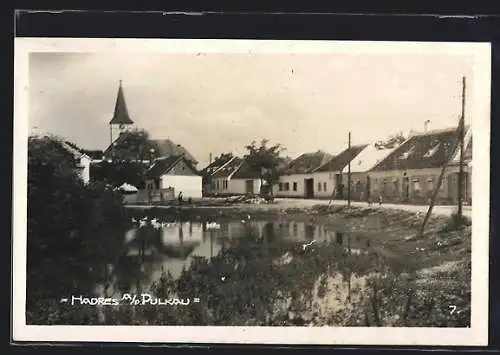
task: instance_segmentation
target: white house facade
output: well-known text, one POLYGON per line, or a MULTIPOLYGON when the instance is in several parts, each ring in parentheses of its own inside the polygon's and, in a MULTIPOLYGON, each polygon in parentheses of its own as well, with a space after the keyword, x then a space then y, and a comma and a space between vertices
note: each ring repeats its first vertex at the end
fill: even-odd
POLYGON ((75 160, 78 173, 82 181, 86 184, 88 184, 90 180, 90 166, 93 159, 89 156, 87 154, 83 153, 81 149, 78 149, 75 145, 68 142, 62 142, 62 147, 67 151, 72 154, 75 160))
POLYGON ((198 173, 189 160, 188 160, 183 156, 173 156, 168 158, 158 159, 146 173, 146 188, 152 190, 174 189, 175 196, 182 192, 184 198, 202 198, 202 176, 198 173))
MULTIPOLYGON (((317 189, 314 172, 332 158, 330 154, 320 151, 312 153, 306 153, 301 155, 290 163, 287 170, 280 178, 276 186, 273 187, 274 196, 283 197, 312 198, 316 197, 317 189)), ((323 183, 320 188, 323 189, 323 183)))

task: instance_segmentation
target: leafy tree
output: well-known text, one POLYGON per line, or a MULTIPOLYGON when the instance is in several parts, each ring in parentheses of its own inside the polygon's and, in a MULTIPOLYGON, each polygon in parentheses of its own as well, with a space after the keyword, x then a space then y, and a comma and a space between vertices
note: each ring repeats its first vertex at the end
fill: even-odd
MULTIPOLYGON (((92 318, 92 313, 66 310, 70 313, 63 314, 58 300, 71 294, 90 294, 96 280, 102 277, 103 266, 121 243, 126 222, 125 212, 118 194, 99 183, 84 184, 78 175, 75 158, 63 148, 56 137, 30 137, 28 141, 28 190, 27 253, 27 321, 31 324, 47 324, 71 322, 77 325, 80 320, 74 318, 78 313, 92 318)), ((85 319, 86 324, 93 321, 85 319)))
POLYGON ((131 184, 140 189, 145 187, 145 175, 148 168, 148 165, 141 162, 131 162, 103 161, 98 163, 92 163, 90 167, 90 176, 92 181, 101 182, 116 186, 120 186, 125 182, 131 184))
POLYGON ((148 132, 143 129, 134 129, 134 130, 123 132, 117 141, 113 145, 107 155, 107 156, 119 161, 126 161, 137 160, 142 161, 147 160, 151 161, 158 157, 158 151, 156 145, 151 140, 148 132))
POLYGON ((286 149, 280 144, 268 145, 270 140, 264 139, 258 145, 256 141, 253 141, 245 147, 248 152, 244 157, 249 165, 251 166, 252 170, 260 174, 261 186, 264 180, 272 187, 279 179, 285 160, 280 154, 286 149))

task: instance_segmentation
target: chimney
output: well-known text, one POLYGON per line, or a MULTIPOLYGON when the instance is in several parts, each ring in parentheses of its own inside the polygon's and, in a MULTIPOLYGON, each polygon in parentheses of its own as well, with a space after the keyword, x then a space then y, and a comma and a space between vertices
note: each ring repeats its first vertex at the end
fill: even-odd
POLYGON ((213 163, 212 162, 212 153, 210 153, 209 156, 209 164, 213 163))

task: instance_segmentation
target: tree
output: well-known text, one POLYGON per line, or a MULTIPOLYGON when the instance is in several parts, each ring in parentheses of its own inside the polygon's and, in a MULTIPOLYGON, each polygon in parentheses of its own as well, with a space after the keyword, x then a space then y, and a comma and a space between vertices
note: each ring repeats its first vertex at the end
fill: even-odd
POLYGON ((245 147, 248 152, 244 157, 246 161, 254 171, 259 174, 261 182, 262 187, 265 180, 271 188, 270 192, 272 195, 272 186, 279 180, 285 160, 280 154, 286 149, 280 144, 268 145, 270 140, 262 139, 259 146, 255 140, 245 147))
POLYGON ((134 160, 145 161, 151 161, 158 157, 159 153, 156 146, 151 140, 148 132, 143 129, 134 129, 134 130, 123 132, 117 141, 113 143, 110 154, 111 153, 112 158, 121 161, 129 161, 134 160))
POLYGON ((98 163, 91 163, 90 168, 90 176, 92 181, 103 182, 115 186, 119 186, 125 183, 131 184, 139 189, 145 188, 145 176, 148 166, 141 162, 114 162, 103 161, 98 163))
MULTIPOLYGON (((31 324, 35 323, 68 322, 69 318, 61 317, 57 300, 70 294, 89 294, 95 286, 95 281, 101 277, 101 267, 113 254, 121 244, 126 221, 126 214, 119 195, 102 184, 93 183, 85 185, 78 174, 76 162, 72 154, 65 150, 58 139, 54 137, 28 137, 28 184, 27 257, 27 321, 31 324)), ((74 311, 71 317, 76 316, 74 311)))

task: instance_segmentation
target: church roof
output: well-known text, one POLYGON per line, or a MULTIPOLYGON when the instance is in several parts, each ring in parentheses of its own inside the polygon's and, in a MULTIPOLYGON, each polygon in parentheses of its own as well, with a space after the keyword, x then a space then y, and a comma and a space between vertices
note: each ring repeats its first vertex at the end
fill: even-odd
POLYGON ((110 124, 132 124, 134 123, 130 117, 126 104, 121 80, 120 81, 115 106, 114 113, 113 117, 109 123, 110 124))

